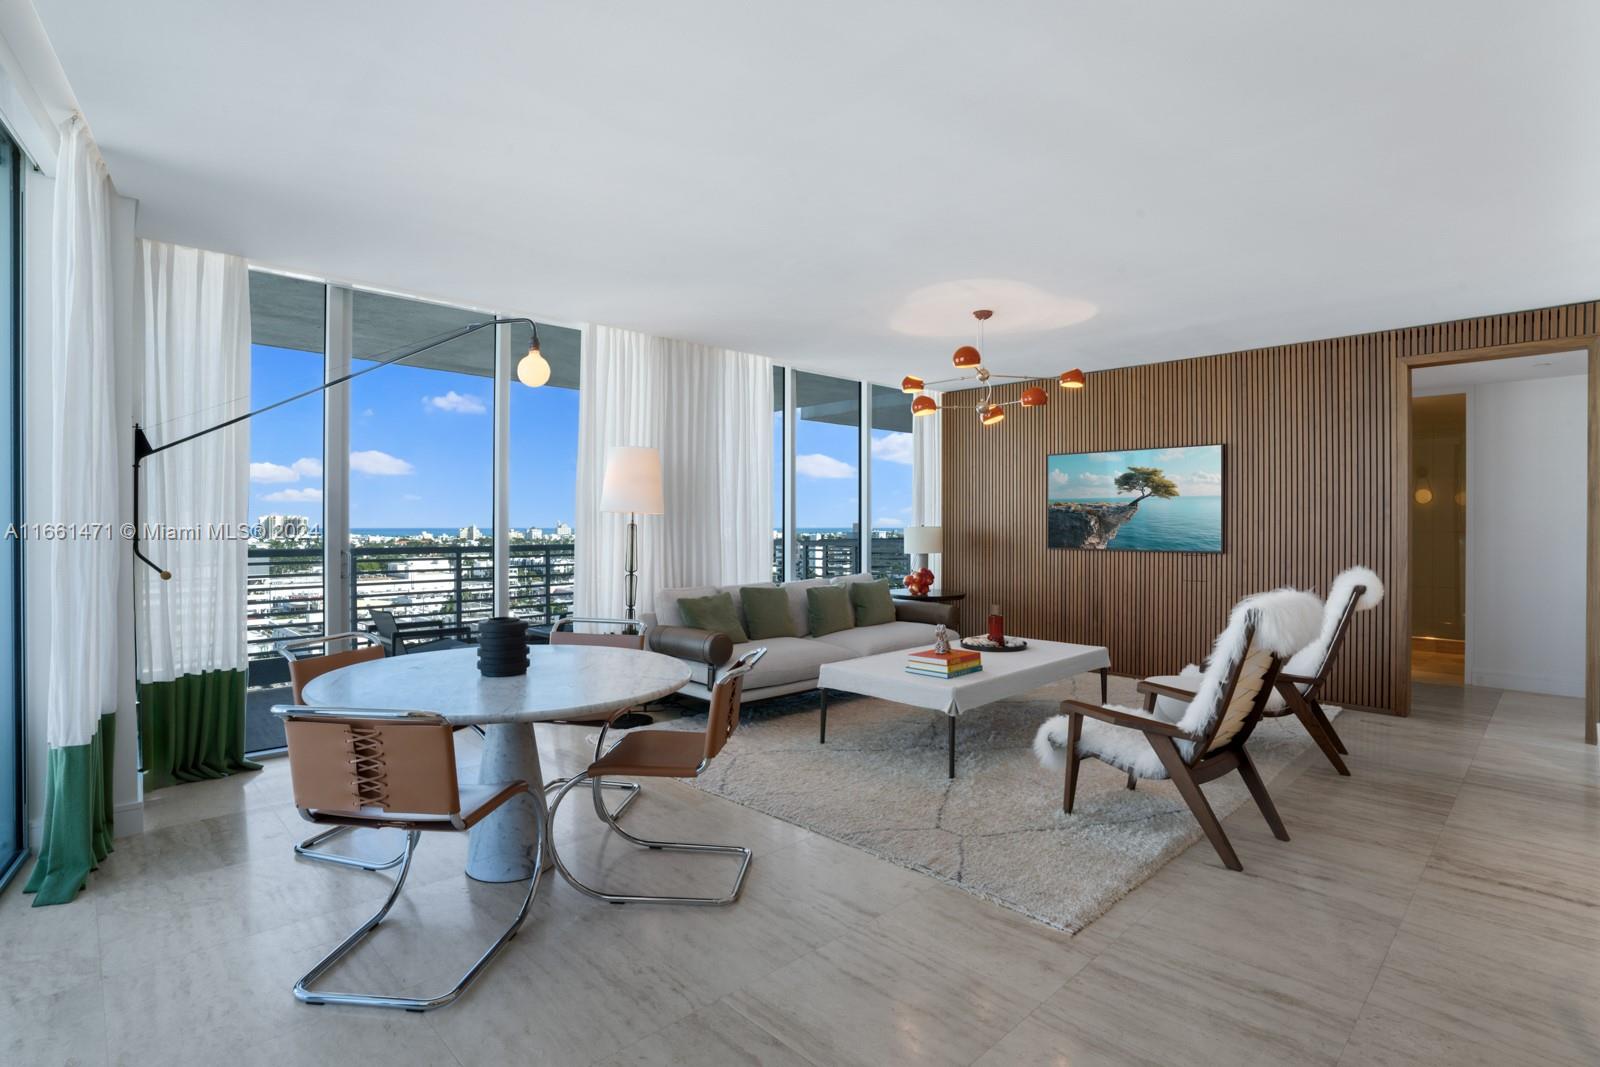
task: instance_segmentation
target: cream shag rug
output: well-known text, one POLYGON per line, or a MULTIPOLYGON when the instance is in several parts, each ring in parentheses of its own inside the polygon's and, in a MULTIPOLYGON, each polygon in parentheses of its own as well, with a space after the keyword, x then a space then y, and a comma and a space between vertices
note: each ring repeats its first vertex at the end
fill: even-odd
MULTIPOLYGON (((1170 781, 1142 782, 1130 793, 1123 773, 1093 759, 1082 762, 1074 815, 1061 812, 1062 774, 1042 768, 1030 748, 1035 732, 1067 696, 1097 702, 1099 676, 1087 675, 964 715, 957 720, 957 778, 946 779, 946 716, 871 698, 831 692, 828 742, 818 744, 817 694, 809 693, 746 707, 738 731, 696 784, 702 789, 924 873, 1059 929, 1078 932, 1203 835, 1170 781)), ((1268 784, 1312 743, 1296 719, 1263 719, 1248 743, 1251 753, 1268 784)), ((1249 799, 1247 789, 1235 774, 1202 787, 1220 819, 1249 799)), ((1111 679, 1110 702, 1140 707, 1133 679, 1111 679)), ((662 726, 703 730, 704 715, 692 714, 662 726)))

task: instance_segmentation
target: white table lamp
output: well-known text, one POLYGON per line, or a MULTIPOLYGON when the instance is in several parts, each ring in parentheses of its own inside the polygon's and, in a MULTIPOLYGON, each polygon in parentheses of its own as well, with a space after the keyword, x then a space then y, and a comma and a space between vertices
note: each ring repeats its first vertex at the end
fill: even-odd
POLYGON ((904 550, 912 556, 913 570, 919 570, 928 566, 928 555, 942 553, 942 529, 938 526, 911 526, 904 529, 904 550))
POLYGON ((600 507, 603 512, 629 514, 628 535, 625 566, 626 572, 625 587, 626 617, 631 620, 636 617, 638 573, 636 515, 659 515, 664 513, 663 484, 660 454, 657 448, 633 446, 614 446, 608 449, 602 487, 600 507))

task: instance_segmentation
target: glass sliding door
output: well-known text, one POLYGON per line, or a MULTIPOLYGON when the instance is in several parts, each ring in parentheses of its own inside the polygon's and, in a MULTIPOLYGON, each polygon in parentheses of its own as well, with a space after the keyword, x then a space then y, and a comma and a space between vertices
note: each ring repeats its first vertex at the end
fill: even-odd
POLYGON ((515 368, 528 352, 532 332, 524 323, 509 327, 513 368, 510 386, 509 493, 510 544, 508 554, 511 613, 535 626, 572 613, 580 372, 582 338, 579 330, 542 324, 538 329, 541 354, 551 369, 547 383, 533 388, 520 383, 515 368))
POLYGON ((871 508, 872 525, 870 570, 877 578, 890 578, 895 586, 909 571, 909 561, 904 550, 904 527, 909 524, 911 515, 913 458, 910 398, 899 390, 873 384, 871 388, 871 508))
MULTIPOLYGON (((351 596, 340 623, 363 628, 373 625, 372 610, 391 612, 401 624, 426 630, 432 638, 459 639, 468 625, 493 614, 493 542, 495 330, 489 327, 350 382, 349 456, 333 460, 349 464, 349 519, 353 564, 351 596)), ((352 298, 352 371, 367 369, 383 354, 494 316, 487 313, 357 290, 352 298)))
POLYGON ((796 406, 794 455, 795 491, 794 541, 795 547, 793 578, 836 577, 861 571, 860 542, 861 383, 805 372, 795 374, 796 406))
POLYGON ((0 612, 5 613, 0 625, 0 887, 14 874, 25 852, 22 765, 22 648, 21 538, 8 533, 21 523, 20 432, 20 338, 18 302, 20 278, 20 191, 25 162, 14 143, 0 133, 0 312, 0 612))
MULTIPOLYGON (((323 477, 324 407, 321 395, 311 395, 250 420, 249 542, 246 597, 247 679, 246 753, 269 752, 284 747, 282 724, 270 713, 271 705, 289 700, 287 665, 275 648, 280 642, 326 633, 327 615, 323 601, 323 477)), ((321 283, 254 270, 250 275, 251 325, 251 408, 259 407, 318 386, 324 381, 325 288, 321 283)))

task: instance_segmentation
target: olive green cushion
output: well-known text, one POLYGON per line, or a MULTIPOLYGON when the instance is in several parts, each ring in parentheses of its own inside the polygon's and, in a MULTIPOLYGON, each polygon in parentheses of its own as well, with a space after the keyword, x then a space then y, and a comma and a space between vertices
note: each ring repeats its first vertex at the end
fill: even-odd
POLYGON ((678 608, 686 624, 692 628, 725 634, 736 644, 746 642, 749 638, 740 619, 738 610, 730 594, 724 592, 696 598, 682 598, 677 601, 678 608))
POLYGON ((880 625, 895 621, 895 611, 887 580, 849 582, 846 586, 854 613, 854 624, 859 627, 880 625))
POLYGON ((809 631, 812 636, 819 636, 855 627, 855 620, 848 590, 837 586, 812 588, 806 589, 809 631))
POLYGON ((785 590, 776 586, 741 587, 740 594, 746 620, 749 640, 762 640, 781 637, 797 637, 794 618, 789 607, 789 597, 785 590))

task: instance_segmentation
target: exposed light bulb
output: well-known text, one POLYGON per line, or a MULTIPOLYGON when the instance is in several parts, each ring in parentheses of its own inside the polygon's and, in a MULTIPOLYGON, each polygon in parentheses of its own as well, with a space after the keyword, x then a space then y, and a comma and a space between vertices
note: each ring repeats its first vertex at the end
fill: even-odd
POLYGON ((517 378, 526 387, 535 388, 548 384, 552 371, 550 363, 543 357, 536 338, 525 355, 517 364, 517 378))

